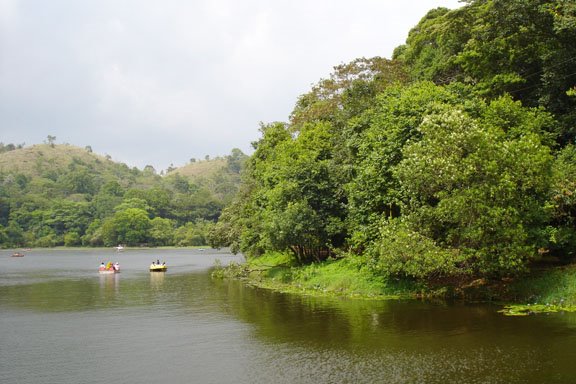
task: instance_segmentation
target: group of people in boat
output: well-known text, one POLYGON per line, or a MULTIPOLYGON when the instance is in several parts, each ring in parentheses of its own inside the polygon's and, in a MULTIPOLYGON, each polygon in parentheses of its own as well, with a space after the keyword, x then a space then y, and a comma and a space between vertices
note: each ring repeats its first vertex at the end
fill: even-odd
POLYGON ((120 266, 118 262, 113 263, 109 261, 109 262, 105 264, 104 262, 101 263, 99 269, 99 271, 112 271, 117 272, 120 270, 120 266))
POLYGON ((162 262, 161 264, 159 260, 155 261, 152 261, 151 265, 150 266, 150 272, 165 272, 167 269, 166 262, 162 262))
POLYGON ((153 260, 151 265, 152 267, 157 266, 165 266, 166 264, 166 263, 164 260, 161 264, 159 260, 159 258, 156 262, 154 261, 153 260))

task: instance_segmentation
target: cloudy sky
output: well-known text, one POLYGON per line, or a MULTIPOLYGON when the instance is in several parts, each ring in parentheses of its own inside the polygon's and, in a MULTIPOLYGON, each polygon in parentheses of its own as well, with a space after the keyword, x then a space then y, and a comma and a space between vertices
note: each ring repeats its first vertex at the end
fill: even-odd
POLYGON ((221 0, 0 0, 0 142, 31 145, 44 142, 49 134, 56 137, 56 143, 67 143, 82 147, 91 146, 94 152, 139 168, 150 164, 160 171, 171 165, 182 166, 190 160, 229 154, 234 147, 251 154, 251 142, 259 139, 259 122, 286 121, 299 95, 310 90, 311 85, 330 75, 334 66, 361 57, 391 57, 394 48, 404 43, 409 31, 428 10, 440 6, 455 8, 463 5, 455 0, 221 0))

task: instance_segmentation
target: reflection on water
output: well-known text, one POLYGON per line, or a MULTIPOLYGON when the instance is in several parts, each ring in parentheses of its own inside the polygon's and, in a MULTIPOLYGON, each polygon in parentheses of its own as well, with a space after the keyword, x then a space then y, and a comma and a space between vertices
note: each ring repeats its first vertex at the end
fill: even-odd
POLYGON ((157 290, 161 288, 164 282, 165 274, 164 272, 150 272, 150 282, 151 288, 157 290))
POLYGON ((506 317, 497 313, 497 307, 486 305, 454 303, 429 303, 413 301, 368 301, 331 298, 309 298, 252 289, 237 283, 227 285, 231 313, 249 323, 255 325, 253 334, 267 345, 274 345, 265 365, 281 372, 293 382, 313 382, 321 376, 323 382, 357 382, 440 383, 455 382, 478 383, 531 383, 570 382, 576 375, 576 369, 572 362, 576 357, 576 332, 573 314, 548 315, 523 318, 506 317), (315 375, 309 378, 304 376, 313 370, 315 375), (275 350, 282 345, 281 352, 275 350))
POLYGON ((99 290, 100 294, 99 299, 102 301, 100 302, 109 303, 114 300, 116 296, 120 291, 120 274, 100 274, 99 277, 99 290))
POLYGON ((208 272, 216 259, 225 262, 239 259, 224 252, 216 253, 185 250, 157 251, 127 251, 118 255, 123 270, 120 274, 100 275, 95 271, 101 260, 110 256, 102 251, 49 251, 16 259, 0 256, 0 382, 13 383, 157 383, 497 383, 564 383, 576 376, 576 315, 560 314, 517 318, 500 316, 494 306, 456 303, 431 303, 412 301, 371 301, 291 296, 253 288, 236 281, 213 281, 208 272), (171 266, 167 273, 148 272, 149 259, 164 258, 171 266))

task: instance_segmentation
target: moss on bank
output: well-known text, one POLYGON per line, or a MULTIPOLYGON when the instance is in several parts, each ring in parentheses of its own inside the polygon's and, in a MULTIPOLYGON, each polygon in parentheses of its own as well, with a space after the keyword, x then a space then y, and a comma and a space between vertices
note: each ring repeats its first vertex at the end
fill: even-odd
POLYGON ((232 264, 225 268, 217 266, 212 275, 222 278, 227 277, 242 278, 252 285, 281 292, 320 296, 340 296, 371 299, 430 298, 460 299, 474 301, 486 301, 503 303, 502 313, 514 316, 545 312, 576 311, 576 266, 551 268, 513 279, 488 280, 484 279, 456 279, 428 282, 422 282, 398 279, 388 279, 374 274, 366 265, 365 260, 359 257, 351 257, 303 266, 296 266, 289 254, 271 253, 242 264, 232 264))

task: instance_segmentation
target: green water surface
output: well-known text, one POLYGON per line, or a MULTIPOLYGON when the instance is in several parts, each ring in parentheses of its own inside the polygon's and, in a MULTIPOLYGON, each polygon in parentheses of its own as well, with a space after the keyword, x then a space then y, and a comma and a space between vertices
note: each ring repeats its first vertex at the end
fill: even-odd
POLYGON ((110 250, 32 250, 21 258, 11 258, 12 251, 0 251, 0 383, 352 383, 576 383, 576 314, 570 313, 509 317, 498 313, 499 307, 483 304, 406 301, 373 301, 293 296, 252 288, 237 281, 212 280, 210 270, 217 259, 224 263, 242 259, 224 251, 202 250, 128 250, 120 253, 110 250), (115 275, 98 275, 100 261, 120 261, 122 272, 115 275), (147 268, 152 260, 167 261, 167 273, 150 273, 147 268))

